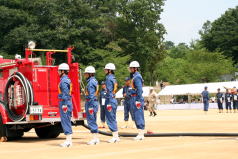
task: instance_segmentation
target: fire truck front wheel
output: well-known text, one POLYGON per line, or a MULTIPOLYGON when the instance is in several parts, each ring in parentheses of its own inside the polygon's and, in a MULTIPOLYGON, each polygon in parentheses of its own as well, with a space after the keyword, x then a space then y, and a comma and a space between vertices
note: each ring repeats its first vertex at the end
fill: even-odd
POLYGON ((56 125, 49 126, 40 128, 35 128, 35 131, 38 137, 42 139, 57 138, 60 134, 62 132, 62 128, 60 124, 56 124, 56 125))

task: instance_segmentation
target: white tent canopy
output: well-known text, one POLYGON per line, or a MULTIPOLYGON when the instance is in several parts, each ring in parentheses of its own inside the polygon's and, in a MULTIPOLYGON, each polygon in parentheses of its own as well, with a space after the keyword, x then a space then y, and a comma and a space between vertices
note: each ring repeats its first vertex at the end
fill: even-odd
MULTIPOLYGON (((144 97, 148 97, 150 92, 150 89, 153 89, 153 87, 149 87, 145 86, 144 88, 143 86, 143 92, 142 96, 144 97)), ((123 92, 123 88, 121 88, 116 94, 116 98, 124 98, 122 92, 123 92)))
POLYGON ((205 86, 209 87, 208 88, 208 92, 211 93, 217 93, 217 89, 220 88, 221 90, 221 92, 225 92, 225 88, 223 87, 229 88, 238 87, 238 82, 236 81, 229 81, 231 82, 226 82, 208 83, 191 84, 179 85, 171 85, 167 86, 159 92, 158 96, 162 96, 183 95, 200 95, 202 91, 203 91, 205 86))

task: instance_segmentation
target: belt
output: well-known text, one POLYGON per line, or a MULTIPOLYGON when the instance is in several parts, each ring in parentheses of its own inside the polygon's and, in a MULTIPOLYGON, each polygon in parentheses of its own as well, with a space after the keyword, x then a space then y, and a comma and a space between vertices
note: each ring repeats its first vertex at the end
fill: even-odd
MULTIPOLYGON (((86 99, 86 101, 90 101, 90 99, 86 99)), ((93 99, 93 101, 97 101, 97 99, 93 99)))
POLYGON ((134 97, 138 95, 136 94, 132 94, 133 95, 130 95, 134 97))

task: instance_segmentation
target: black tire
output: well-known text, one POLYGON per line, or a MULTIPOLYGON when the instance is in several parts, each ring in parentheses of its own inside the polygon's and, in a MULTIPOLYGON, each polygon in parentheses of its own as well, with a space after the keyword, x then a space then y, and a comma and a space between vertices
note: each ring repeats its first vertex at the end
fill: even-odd
POLYGON ((0 137, 5 137, 6 135, 6 127, 3 123, 2 121, 2 117, 0 113, 0 137))
POLYGON ((22 131, 21 134, 17 135, 19 136, 7 137, 8 142, 9 141, 13 141, 23 139, 21 138, 25 135, 24 134, 22 131))
POLYGON ((21 139, 24 135, 24 132, 19 130, 9 130, 5 124, 3 124, 1 114, 0 117, 0 138, 2 142, 10 141, 15 140, 21 139), (8 134, 9 136, 6 135, 8 134))
POLYGON ((33 128, 25 128, 24 127, 23 132, 28 132, 33 128))
POLYGON ((35 131, 38 137, 42 139, 57 138, 60 134, 62 132, 62 128, 60 124, 56 124, 58 125, 49 126, 40 128, 35 128, 35 131))
POLYGON ((6 142, 8 140, 6 136, 6 127, 3 123, 2 121, 2 117, 0 113, 0 142, 6 142))

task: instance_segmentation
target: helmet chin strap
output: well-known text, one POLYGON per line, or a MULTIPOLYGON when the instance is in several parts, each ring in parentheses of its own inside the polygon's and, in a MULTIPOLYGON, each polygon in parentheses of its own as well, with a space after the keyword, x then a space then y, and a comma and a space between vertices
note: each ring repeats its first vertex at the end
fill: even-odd
POLYGON ((62 77, 64 75, 66 74, 61 72, 63 71, 61 70, 60 70, 60 77, 62 77))
POLYGON ((91 78, 92 76, 93 78, 93 74, 92 73, 88 73, 88 78, 87 79, 91 78))
POLYGON ((137 68, 133 67, 133 73, 137 72, 137 68))
POLYGON ((130 76, 131 80, 133 77, 134 72, 133 74, 131 71, 130 76))
POLYGON ((111 73, 109 69, 108 68, 106 76, 107 75, 111 74, 111 73))

